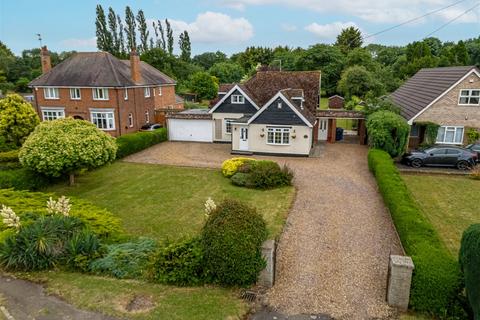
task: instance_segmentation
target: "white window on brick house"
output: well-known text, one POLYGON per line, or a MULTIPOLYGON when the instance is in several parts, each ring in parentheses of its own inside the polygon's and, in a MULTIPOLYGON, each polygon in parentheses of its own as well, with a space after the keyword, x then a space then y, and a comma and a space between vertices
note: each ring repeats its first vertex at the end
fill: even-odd
POLYGON ((108 88, 93 88, 92 91, 93 100, 109 100, 108 88))
POLYGON ((80 88, 70 88, 70 99, 73 100, 81 100, 81 92, 80 88))
POLYGON ((126 87, 124 90, 124 100, 128 100, 128 90, 126 87))
POLYGON ((44 107, 41 107, 41 112, 43 121, 50 121, 55 120, 61 118, 65 118, 65 113, 64 108, 56 108, 52 107, 48 108, 44 107))
POLYGON ((480 89, 473 89, 469 90, 463 89, 460 92, 459 101, 459 105, 480 105, 480 89))
POLYGON ((145 112, 145 122, 146 124, 150 123, 150 117, 149 112, 147 109, 145 112))
POLYGON ((108 109, 91 109, 90 115, 91 117, 91 122, 97 126, 97 128, 102 129, 100 130, 108 131, 115 130, 115 121, 114 110, 108 109))
POLYGON ((268 129, 267 127, 267 144, 278 145, 289 145, 290 132, 290 128, 273 127, 269 127, 268 129))
POLYGON ((134 126, 133 121, 133 115, 134 114, 130 113, 128 115, 128 125, 130 128, 134 126))
POLYGON ((245 99, 243 95, 232 95, 231 98, 231 103, 234 104, 241 104, 245 103, 245 99))
POLYGON ((158 95, 161 96, 162 96, 162 87, 158 87, 158 95))
POLYGON ((437 139, 436 143, 443 144, 462 144, 463 140, 464 131, 464 127, 448 126, 441 126, 438 130, 437 139))
POLYGON ((48 88, 44 88, 44 98, 47 99, 59 99, 59 90, 58 88, 54 88, 50 87, 48 88))
POLYGON ((145 98, 149 98, 151 95, 150 89, 149 87, 145 87, 144 90, 144 96, 145 98))

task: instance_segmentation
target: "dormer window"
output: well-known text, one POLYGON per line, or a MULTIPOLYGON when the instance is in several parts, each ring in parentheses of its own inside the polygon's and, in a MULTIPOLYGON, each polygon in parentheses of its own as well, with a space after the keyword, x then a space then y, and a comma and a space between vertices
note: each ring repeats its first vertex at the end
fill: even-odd
POLYGON ((245 103, 245 99, 243 95, 232 95, 231 98, 231 103, 234 104, 243 104, 245 103))
POLYGON ((480 105, 480 89, 472 89, 468 90, 463 88, 460 92, 459 101, 459 105, 476 105, 476 106, 480 105))

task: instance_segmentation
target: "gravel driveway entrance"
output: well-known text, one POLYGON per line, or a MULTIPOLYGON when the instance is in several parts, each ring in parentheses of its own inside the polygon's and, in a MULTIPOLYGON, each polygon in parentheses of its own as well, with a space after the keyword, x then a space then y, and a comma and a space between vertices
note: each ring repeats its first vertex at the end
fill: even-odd
MULTIPOLYGON (((328 144, 319 158, 272 158, 281 164, 286 163, 294 170, 297 195, 279 243, 277 254, 277 269, 275 286, 267 293, 267 301, 270 307, 286 315, 305 314, 326 314, 338 319, 358 319, 389 318, 393 311, 385 304, 386 280, 389 254, 400 254, 401 250, 391 219, 377 190, 376 183, 367 166, 367 150, 364 146, 344 144, 328 144)), ((127 161, 218 168, 223 160, 230 157, 230 145, 169 142, 160 144, 125 159, 127 161)))

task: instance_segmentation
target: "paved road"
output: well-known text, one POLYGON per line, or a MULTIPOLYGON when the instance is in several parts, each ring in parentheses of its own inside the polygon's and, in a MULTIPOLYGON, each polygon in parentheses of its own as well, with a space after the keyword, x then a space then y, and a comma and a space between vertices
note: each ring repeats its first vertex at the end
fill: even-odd
POLYGON ((45 294, 42 286, 26 281, 4 276, 0 276, 0 319, 13 320, 78 320, 113 320, 113 318, 90 312, 80 310, 53 296, 49 296, 45 294))
MULTIPOLYGON (((401 248, 390 217, 377 190, 376 183, 367 168, 367 150, 365 146, 342 144, 326 145, 318 158, 271 158, 282 164, 287 163, 295 172, 295 185, 298 191, 277 251, 276 285, 267 293, 267 302, 270 308, 285 316, 320 314, 337 319, 376 319, 389 318, 395 314, 385 303, 386 280, 389 254, 401 254, 401 248)), ((230 157, 230 145, 171 142, 166 142, 126 158, 125 161, 218 168, 222 161, 230 157)))

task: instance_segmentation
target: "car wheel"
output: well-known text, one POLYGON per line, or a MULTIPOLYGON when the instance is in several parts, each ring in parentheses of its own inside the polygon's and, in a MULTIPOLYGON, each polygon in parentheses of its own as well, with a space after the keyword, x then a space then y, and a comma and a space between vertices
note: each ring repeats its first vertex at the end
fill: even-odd
POLYGON ((468 162, 464 161, 459 161, 457 164, 457 168, 460 170, 467 170, 471 169, 471 167, 468 162))
POLYGON ((411 166, 415 168, 420 168, 423 164, 422 160, 420 159, 413 159, 411 162, 411 166))

